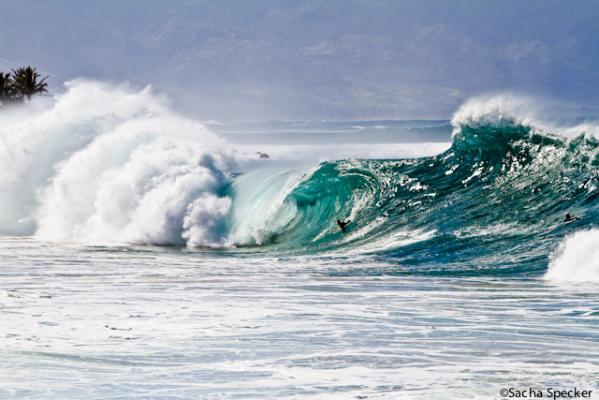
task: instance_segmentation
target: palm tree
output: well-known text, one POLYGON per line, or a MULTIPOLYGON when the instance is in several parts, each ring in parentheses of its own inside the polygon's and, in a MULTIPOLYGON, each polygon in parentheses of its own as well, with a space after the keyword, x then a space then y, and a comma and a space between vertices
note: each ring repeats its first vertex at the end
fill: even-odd
POLYGON ((47 92, 47 88, 48 84, 45 82, 48 76, 38 81, 41 76, 36 70, 30 66, 18 68, 17 70, 12 70, 12 74, 14 82, 14 86, 16 90, 21 96, 25 96, 29 101, 33 95, 47 92))
POLYGON ((0 103, 5 104, 12 101, 16 93, 13 80, 10 73, 6 73, 0 72, 0 103))

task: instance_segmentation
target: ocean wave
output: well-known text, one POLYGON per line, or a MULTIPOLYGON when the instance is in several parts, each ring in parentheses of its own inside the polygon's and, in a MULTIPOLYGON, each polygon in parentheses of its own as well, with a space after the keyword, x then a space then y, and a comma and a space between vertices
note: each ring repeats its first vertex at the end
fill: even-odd
MULTIPOLYGON (((265 169, 236 175, 237 163, 227 144, 197 122, 180 116, 169 109, 168 102, 148 89, 136 90, 83 81, 70 82, 66 93, 57 97, 52 104, 32 105, 29 109, 3 113, 0 134, 1 234, 35 235, 51 240, 72 240, 207 247, 245 247, 247 252, 297 254, 367 254, 397 266, 400 273, 541 273, 547 269, 548 257, 566 235, 579 228, 593 226, 599 193, 598 144, 592 133, 592 124, 564 127, 542 121, 527 100, 505 97, 468 101, 453 117, 453 141, 450 148, 437 155, 410 159, 350 159, 324 162, 307 169, 265 169), (342 233, 334 221, 351 219, 347 235, 342 233), (579 217, 573 224, 562 224, 566 211, 579 217)), ((552 270, 563 270, 562 256, 555 256, 552 270)), ((566 240, 566 249, 574 247, 581 237, 566 240)))
MULTIPOLYGON (((283 215, 282 219, 270 218, 260 229, 268 234, 253 242, 286 252, 357 251, 369 252, 373 243, 384 243, 373 247, 380 257, 406 267, 406 271, 447 270, 468 273, 474 271, 540 273, 546 268, 547 258, 564 235, 576 227, 590 223, 599 193, 597 140, 581 127, 576 136, 572 135, 573 127, 551 130, 552 124, 535 121, 532 112, 518 115, 518 111, 533 109, 522 100, 515 103, 504 98, 485 103, 469 102, 457 112, 453 120, 453 143, 448 150, 436 156, 401 160, 346 160, 324 162, 298 180, 283 198, 278 199, 276 209, 269 215, 283 215), (353 220, 348 234, 343 235, 335 224, 336 218, 353 220), (563 225, 562 221, 567 211, 579 216, 576 224, 563 225), (421 232, 435 232, 425 236, 421 232)), ((256 182, 254 191, 266 190, 256 182)))
POLYGON ((543 277, 549 281, 562 282, 599 282, 599 229, 595 228, 576 232, 566 238, 552 255, 548 271, 543 277))
POLYGON ((49 240, 72 240, 206 246, 221 246, 225 240, 224 226, 231 200, 222 193, 227 185, 233 160, 219 139, 200 124, 177 115, 170 110, 165 100, 153 94, 150 88, 134 90, 125 86, 116 87, 95 82, 75 81, 67 84, 67 92, 57 97, 54 103, 37 109, 17 110, 20 118, 16 118, 8 111, 1 116, 3 124, 0 130, 0 184, 2 194, 0 198, 2 234, 33 234, 49 240))

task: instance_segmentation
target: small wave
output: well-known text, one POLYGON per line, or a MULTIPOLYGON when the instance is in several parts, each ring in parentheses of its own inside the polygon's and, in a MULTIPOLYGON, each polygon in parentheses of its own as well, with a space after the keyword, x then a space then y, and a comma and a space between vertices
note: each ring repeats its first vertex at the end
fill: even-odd
POLYGON ((547 280, 559 282, 599 282, 599 229, 591 229, 577 232, 569 236, 561 243, 559 247, 552 255, 548 270, 544 277, 547 280))

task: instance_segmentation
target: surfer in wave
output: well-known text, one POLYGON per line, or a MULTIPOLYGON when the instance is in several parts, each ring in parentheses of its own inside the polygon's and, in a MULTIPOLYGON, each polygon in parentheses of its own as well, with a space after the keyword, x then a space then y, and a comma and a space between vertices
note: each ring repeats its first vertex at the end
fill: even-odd
POLYGON ((564 220, 564 223, 567 223, 572 222, 578 219, 577 217, 573 217, 570 213, 566 213, 564 220))
POLYGON ((338 219, 336 221, 339 227, 343 233, 346 233, 347 229, 346 231, 347 224, 348 226, 351 221, 352 220, 342 221, 338 219))

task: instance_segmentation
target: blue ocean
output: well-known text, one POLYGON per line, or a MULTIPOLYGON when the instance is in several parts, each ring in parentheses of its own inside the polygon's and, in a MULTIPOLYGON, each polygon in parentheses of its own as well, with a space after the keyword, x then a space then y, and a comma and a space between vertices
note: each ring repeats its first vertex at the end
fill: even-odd
POLYGON ((201 121, 180 114, 152 91, 77 80, 61 95, 0 114, 0 399, 502 399, 501 389, 549 388, 599 390, 599 256, 597 219, 599 188, 597 126, 591 118, 561 119, 540 113, 529 100, 500 97, 468 101, 448 120, 323 121, 236 123, 201 121), (350 221, 343 233, 336 220, 350 221))

